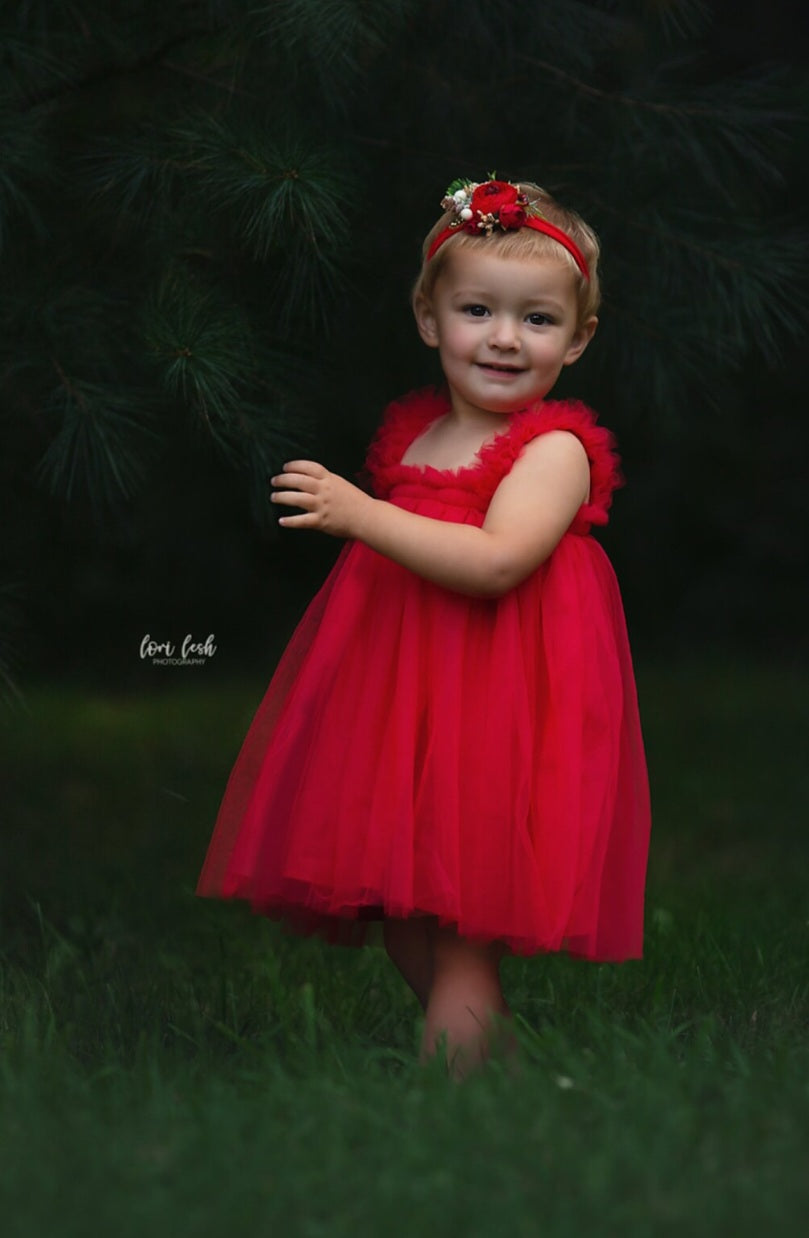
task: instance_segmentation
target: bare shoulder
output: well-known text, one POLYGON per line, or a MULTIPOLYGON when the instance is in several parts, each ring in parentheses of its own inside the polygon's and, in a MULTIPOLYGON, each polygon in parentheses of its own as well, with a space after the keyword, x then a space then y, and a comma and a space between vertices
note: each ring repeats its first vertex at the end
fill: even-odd
POLYGON ((555 490, 559 488, 572 492, 581 492, 585 499, 589 492, 590 480, 590 465, 586 451, 580 439, 571 431, 555 429, 543 433, 527 442, 503 482, 509 489, 528 488, 541 484, 544 489, 551 487, 555 490))
POLYGON ((548 509, 556 512, 569 523, 579 506, 588 500, 590 488, 590 465, 585 449, 576 435, 566 430, 550 430, 527 442, 507 474, 502 479, 493 498, 489 511, 490 521, 517 511, 522 519, 528 510, 541 514, 548 509))
POLYGON ((515 467, 524 461, 535 467, 567 467, 581 471, 582 466, 589 471, 589 463, 586 451, 580 439, 573 432, 562 429, 553 429, 540 434, 526 443, 515 463, 515 467))

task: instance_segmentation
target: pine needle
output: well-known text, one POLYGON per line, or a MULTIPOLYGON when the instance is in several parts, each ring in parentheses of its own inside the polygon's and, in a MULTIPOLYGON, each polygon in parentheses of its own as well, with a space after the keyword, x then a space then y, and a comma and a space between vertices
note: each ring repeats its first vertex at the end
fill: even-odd
POLYGON ((68 375, 55 363, 60 382, 52 393, 47 412, 56 418, 58 428, 36 469, 37 479, 46 484, 52 493, 71 501, 82 491, 89 495, 95 514, 100 518, 121 499, 129 499, 141 485, 161 438, 143 414, 143 393, 130 392, 68 375))

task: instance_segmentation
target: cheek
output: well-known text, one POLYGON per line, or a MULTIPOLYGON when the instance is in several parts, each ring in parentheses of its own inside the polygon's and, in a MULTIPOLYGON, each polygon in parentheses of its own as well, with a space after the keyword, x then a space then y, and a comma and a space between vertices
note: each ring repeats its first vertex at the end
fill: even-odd
POLYGON ((538 364, 550 367, 562 365, 566 352, 566 348, 561 340, 549 338, 538 342, 533 354, 538 364))
POLYGON ((474 345, 474 336, 460 324, 456 324, 442 333, 442 350, 449 355, 457 354, 461 355, 469 351, 474 345))

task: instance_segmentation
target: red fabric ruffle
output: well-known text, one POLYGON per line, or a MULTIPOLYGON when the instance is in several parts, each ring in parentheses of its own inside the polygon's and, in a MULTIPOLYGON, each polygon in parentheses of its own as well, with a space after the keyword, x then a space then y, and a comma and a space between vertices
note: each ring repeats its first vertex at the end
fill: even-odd
POLYGON ((498 485, 528 441, 549 430, 566 430, 576 435, 584 446, 591 468, 591 490, 589 502, 580 509, 570 530, 576 533, 587 533, 592 525, 606 525, 614 491, 624 484, 614 437, 608 429, 597 424, 597 414, 581 402, 573 400, 540 402, 512 416, 507 430, 483 446, 474 464, 455 470, 438 470, 429 466, 401 464, 401 460, 409 445, 432 422, 450 410, 447 392, 433 388, 425 388, 391 403, 368 451, 365 469, 373 479, 375 496, 386 499, 397 484, 412 482, 415 478, 427 488, 445 489, 450 477, 454 486, 473 495, 476 508, 487 507, 498 485))

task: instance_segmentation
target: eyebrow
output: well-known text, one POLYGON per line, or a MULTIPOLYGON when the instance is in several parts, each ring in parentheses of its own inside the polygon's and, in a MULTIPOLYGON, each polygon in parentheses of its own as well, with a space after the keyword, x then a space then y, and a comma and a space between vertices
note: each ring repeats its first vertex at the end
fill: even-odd
POLYGON ((556 312, 561 315, 565 313, 565 307, 560 303, 551 298, 539 298, 527 304, 535 306, 539 309, 544 310, 549 309, 556 312))
MULTIPOLYGON (((541 294, 527 300, 524 305, 532 307, 531 312, 550 309, 560 314, 564 314, 566 308, 552 297, 541 294)), ((471 286, 467 288, 456 289, 453 295, 459 300, 472 302, 485 301, 491 299, 489 293, 482 289, 471 286)))

